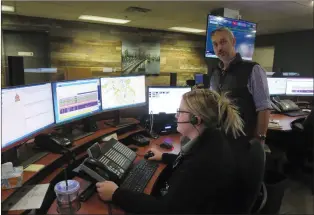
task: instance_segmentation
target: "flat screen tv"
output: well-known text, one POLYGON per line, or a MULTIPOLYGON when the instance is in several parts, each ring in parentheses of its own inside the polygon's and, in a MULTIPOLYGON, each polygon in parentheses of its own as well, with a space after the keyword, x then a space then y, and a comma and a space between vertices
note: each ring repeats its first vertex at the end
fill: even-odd
POLYGON ((225 27, 229 28, 233 33, 235 37, 236 41, 236 51, 239 52, 244 60, 252 60, 253 55, 254 51, 255 38, 256 34, 256 23, 235 19, 223 17, 218 16, 208 15, 207 26, 206 39, 206 43, 205 58, 217 58, 217 56, 215 55, 211 39, 211 32, 218 28, 225 27))

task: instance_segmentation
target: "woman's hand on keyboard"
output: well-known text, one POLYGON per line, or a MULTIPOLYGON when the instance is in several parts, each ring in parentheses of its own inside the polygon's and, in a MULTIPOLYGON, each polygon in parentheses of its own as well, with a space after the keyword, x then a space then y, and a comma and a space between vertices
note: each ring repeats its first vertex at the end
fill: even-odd
POLYGON ((148 160, 150 160, 161 161, 162 159, 162 154, 164 154, 157 149, 153 148, 152 147, 149 151, 153 152, 154 156, 148 158, 148 160))

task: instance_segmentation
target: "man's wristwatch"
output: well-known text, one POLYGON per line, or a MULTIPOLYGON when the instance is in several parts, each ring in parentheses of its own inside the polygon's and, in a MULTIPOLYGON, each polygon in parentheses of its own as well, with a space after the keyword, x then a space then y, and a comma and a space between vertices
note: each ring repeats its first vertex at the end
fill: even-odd
POLYGON ((264 141, 266 140, 266 135, 258 135, 258 139, 264 141))

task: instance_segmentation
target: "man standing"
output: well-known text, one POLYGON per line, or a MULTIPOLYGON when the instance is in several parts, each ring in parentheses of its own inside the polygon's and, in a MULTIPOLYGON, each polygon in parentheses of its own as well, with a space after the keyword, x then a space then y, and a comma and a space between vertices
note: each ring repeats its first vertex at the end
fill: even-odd
POLYGON ((229 92, 229 98, 239 107, 239 111, 244 123, 246 136, 250 139, 257 138, 262 142, 265 140, 267 131, 271 107, 268 87, 266 73, 260 65, 254 62, 244 61, 239 53, 236 53, 235 47, 236 41, 232 32, 227 28, 219 28, 212 32, 211 36, 212 42, 216 56, 220 59, 217 69, 213 72, 210 83, 210 89, 220 92, 229 92))

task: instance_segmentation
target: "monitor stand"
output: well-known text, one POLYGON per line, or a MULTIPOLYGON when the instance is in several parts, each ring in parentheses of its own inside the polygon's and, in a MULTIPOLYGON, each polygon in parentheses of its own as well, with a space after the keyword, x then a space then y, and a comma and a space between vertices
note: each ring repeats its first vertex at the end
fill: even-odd
POLYGON ((98 127, 96 121, 87 118, 83 120, 83 128, 78 126, 75 127, 72 125, 71 124, 63 126, 61 129, 61 131, 60 135, 61 135, 67 138, 72 141, 75 141, 91 135, 95 133, 98 129, 98 127))
POLYGON ((113 110, 113 119, 110 121, 105 122, 105 124, 110 126, 119 128, 124 127, 131 125, 137 124, 133 121, 134 120, 124 118, 120 118, 120 112, 119 110, 115 110, 114 112, 113 110))

